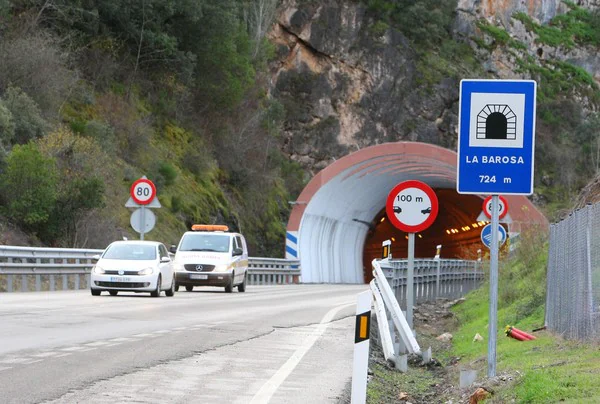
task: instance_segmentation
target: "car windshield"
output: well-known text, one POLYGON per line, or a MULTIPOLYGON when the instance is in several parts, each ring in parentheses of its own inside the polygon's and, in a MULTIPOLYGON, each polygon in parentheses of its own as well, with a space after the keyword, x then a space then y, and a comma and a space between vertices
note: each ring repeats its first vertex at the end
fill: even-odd
POLYGON ((113 244, 106 250, 102 258, 107 259, 134 260, 152 260, 156 259, 156 247, 152 245, 134 244, 113 244))
POLYGON ((223 252, 229 252, 230 237, 226 235, 210 234, 198 234, 189 234, 185 235, 179 248, 180 251, 200 251, 223 252))

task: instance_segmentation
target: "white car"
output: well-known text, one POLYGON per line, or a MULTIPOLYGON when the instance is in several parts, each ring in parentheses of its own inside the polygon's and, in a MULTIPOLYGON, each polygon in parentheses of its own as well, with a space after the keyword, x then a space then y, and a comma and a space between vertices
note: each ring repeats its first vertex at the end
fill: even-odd
POLYGON ((173 296, 175 292, 175 276, 172 261, 164 244, 152 241, 115 241, 108 246, 98 260, 91 272, 90 286, 92 295, 99 296, 102 291, 107 291, 114 296, 120 291, 149 292, 154 297, 158 297, 164 289, 166 296, 173 296))
POLYGON ((171 252, 175 253, 174 263, 177 287, 184 286, 187 291, 192 291, 195 286, 215 286, 224 287, 225 292, 232 293, 234 286, 241 292, 245 292, 247 283, 248 251, 245 238, 239 233, 228 232, 228 227, 224 225, 201 225, 197 224, 192 226, 192 230, 184 234, 177 247, 172 246, 171 252))

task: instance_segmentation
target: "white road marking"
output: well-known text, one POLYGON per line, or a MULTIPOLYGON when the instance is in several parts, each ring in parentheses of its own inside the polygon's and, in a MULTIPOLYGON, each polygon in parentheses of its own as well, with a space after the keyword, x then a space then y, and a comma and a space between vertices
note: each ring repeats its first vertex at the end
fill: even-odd
POLYGON ((146 333, 142 333, 144 334, 139 334, 133 335, 133 337, 140 338, 152 337, 156 335, 154 335, 146 333))
POLYGON ((310 349, 322 334, 325 332, 334 316, 341 310, 354 305, 354 302, 336 307, 327 312, 311 335, 305 339, 303 343, 299 346, 293 354, 261 388, 251 400, 250 404, 267 404, 279 387, 300 362, 304 356, 310 349))
POLYGON ((108 340, 111 342, 126 342, 137 341, 137 340, 133 338, 121 337, 120 338, 116 338, 108 340))
POLYGON ((43 359, 34 359, 30 358, 23 362, 20 363, 25 364, 31 364, 43 361, 43 359))
POLYGON ((56 356, 55 357, 55 358, 68 356, 73 354, 71 353, 62 353, 64 354, 60 354, 56 356))
POLYGON ((109 342, 105 341, 96 341, 98 342, 94 342, 85 344, 87 346, 97 347, 98 346, 104 346, 110 344, 109 342))
POLYGON ((8 370, 12 368, 10 367, 0 367, 0 371, 8 370))
POLYGON ((165 334, 170 333, 173 331, 171 330, 159 330, 152 333, 155 334, 165 334))
POLYGON ((49 352, 44 352, 36 354, 31 355, 35 357, 40 357, 42 358, 54 356, 59 354, 59 352, 51 351, 49 352))
POLYGON ((74 346, 72 347, 62 348, 59 350, 64 351, 70 352, 73 351, 80 351, 86 349, 85 347, 81 346, 74 346))
POLYGON ((0 363, 9 364, 21 364, 26 362, 30 359, 22 357, 21 357, 12 357, 14 358, 10 358, 0 359, 0 363))

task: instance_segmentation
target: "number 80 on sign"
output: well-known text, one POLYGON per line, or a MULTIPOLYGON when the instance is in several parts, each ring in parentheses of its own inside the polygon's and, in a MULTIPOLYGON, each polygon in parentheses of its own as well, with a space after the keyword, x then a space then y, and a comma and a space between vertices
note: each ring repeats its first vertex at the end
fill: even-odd
POLYGON ((148 179, 142 178, 134 182, 131 187, 130 192, 131 197, 137 204, 142 205, 146 205, 150 203, 155 198, 156 194, 156 189, 154 183, 148 179))

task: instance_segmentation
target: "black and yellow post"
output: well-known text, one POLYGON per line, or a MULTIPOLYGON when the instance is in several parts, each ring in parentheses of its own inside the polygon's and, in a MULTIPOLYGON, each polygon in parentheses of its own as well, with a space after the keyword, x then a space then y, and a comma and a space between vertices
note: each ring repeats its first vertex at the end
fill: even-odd
POLYGON ((367 310, 367 312, 357 315, 356 316, 355 340, 355 343, 359 343, 369 339, 370 331, 370 326, 371 312, 367 310))
POLYGON ((391 241, 389 240, 385 240, 382 244, 382 259, 387 259, 391 258, 391 241))

